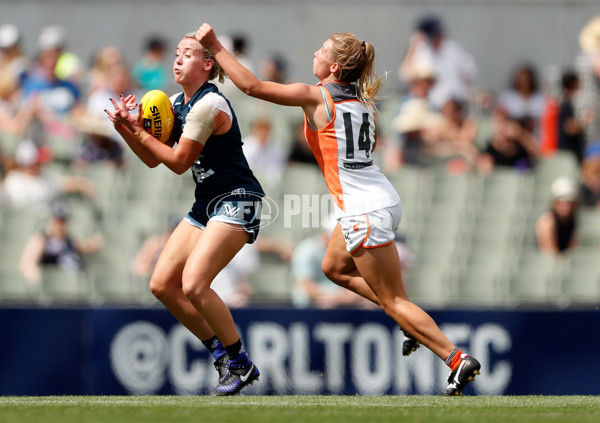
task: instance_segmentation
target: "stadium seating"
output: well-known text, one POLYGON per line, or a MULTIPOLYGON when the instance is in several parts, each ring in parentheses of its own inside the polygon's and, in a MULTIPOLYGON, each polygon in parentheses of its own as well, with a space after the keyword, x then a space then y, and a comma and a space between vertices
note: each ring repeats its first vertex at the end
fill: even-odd
POLYGON ((501 264, 501 259, 493 263, 489 256, 484 259, 474 261, 478 264, 470 264, 458 277, 456 298, 455 303, 473 307, 487 307, 504 305, 506 302, 506 294, 504 289, 505 281, 505 276, 501 264))
POLYGON ((562 294, 564 300, 574 304, 597 303, 600 301, 600 261, 598 258, 598 244, 593 247, 586 247, 582 246, 569 253, 566 258, 565 269, 560 282, 562 294))
POLYGON ((271 261, 267 261, 263 259, 259 269, 249 275, 248 280, 252 288, 252 301, 255 303, 265 304, 272 303, 291 303, 292 281, 289 265, 283 262, 271 261))
POLYGON ((408 165, 401 168, 399 171, 386 175, 399 193, 403 205, 402 212, 402 219, 399 227, 398 232, 405 235, 411 245, 417 241, 422 227, 424 214, 423 210, 429 197, 424 188, 426 181, 426 170, 408 165))
POLYGON ((43 267, 41 275, 42 300, 65 302, 63 301, 83 300, 89 298, 90 294, 84 275, 76 271, 66 271, 52 267, 43 267))
POLYGON ((447 305, 452 301, 451 291, 451 285, 449 282, 449 277, 446 275, 444 267, 419 265, 415 269, 411 269, 407 274, 406 281, 406 290, 408 295, 411 300, 420 305, 430 307, 442 307, 447 305))
POLYGON ((18 269, 13 269, 3 265, 0 269, 0 302, 6 302, 34 300, 39 292, 39 287, 28 285, 21 273, 18 269))
POLYGON ((75 174, 87 179, 92 182, 94 189, 94 200, 102 213, 108 217, 114 209, 114 205, 118 203, 123 185, 121 182, 122 178, 122 173, 114 166, 110 164, 90 164, 75 172, 75 174))
POLYGON ((329 211, 333 211, 321 172, 316 166, 304 164, 291 164, 284 173, 278 196, 274 197, 269 196, 271 200, 265 200, 263 207, 274 219, 261 228, 261 235, 279 239, 291 245, 295 245, 304 238, 319 231, 323 220, 328 217, 329 211), (276 203, 278 210, 269 211, 267 207, 276 203))
POLYGON ((578 215, 579 223, 579 229, 577 233, 577 241, 581 246, 586 247, 594 248, 594 246, 597 250, 600 245, 600 212, 594 209, 580 209, 578 215))
POLYGON ((523 251, 518 259, 514 270, 510 276, 510 286, 509 286, 511 298, 516 304, 541 303, 547 303, 551 304, 557 302, 559 298, 559 292, 558 285, 561 275, 562 269, 557 262, 555 257, 550 254, 540 252, 532 247, 523 251))
MULTIPOLYGON (((398 232, 406 237, 408 249, 416 256, 415 267, 406 270, 405 280, 409 294, 418 303, 434 306, 461 305, 473 307, 519 304, 586 304, 600 299, 600 212, 583 207, 579 212, 578 249, 568 255, 561 266, 551 257, 537 252, 534 229, 537 217, 550 206, 549 188, 554 178, 564 175, 578 178, 578 168, 571 155, 559 153, 539 160, 535 168, 528 173, 498 167, 488 175, 450 172, 442 165, 423 168, 407 165, 387 176, 402 197, 403 218, 398 232)), ((129 269, 131 260, 144 239, 163 230, 172 217, 181 218, 191 207, 195 185, 189 174, 178 176, 163 166, 151 170, 134 158, 122 169, 100 165, 91 165, 74 172, 91 180, 96 190, 96 198, 92 202, 79 196, 68 197, 72 213, 68 227, 76 238, 84 238, 99 228, 104 235, 106 244, 101 251, 85 258, 86 269, 81 281, 50 271, 37 289, 25 284, 17 266, 27 237, 44 222, 35 211, 0 208, 0 300, 78 300, 90 298, 94 301, 155 301, 149 292, 146 280, 132 278, 129 269)), ((268 192, 272 204, 267 213, 272 217, 261 229, 261 235, 293 246, 306 237, 319 231, 327 192, 320 169, 312 165, 293 164, 286 169, 278 188, 268 192)), ((254 290, 253 302, 289 302, 292 286, 288 264, 264 254, 261 267, 249 277, 254 290)), ((58 172, 73 172, 60 163, 50 164, 58 172)))
POLYGON ((42 217, 37 211, 29 209, 18 209, 4 208, 1 214, 0 233, 0 269, 16 272, 19 260, 22 252, 31 234, 42 225, 42 217))

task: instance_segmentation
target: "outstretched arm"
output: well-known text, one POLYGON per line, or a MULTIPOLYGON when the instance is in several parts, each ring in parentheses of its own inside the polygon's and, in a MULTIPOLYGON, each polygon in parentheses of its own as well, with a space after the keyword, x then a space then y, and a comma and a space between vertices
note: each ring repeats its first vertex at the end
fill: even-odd
POLYGON ((214 32, 212 27, 208 24, 204 23, 196 32, 196 38, 215 58, 235 85, 242 91, 250 96, 278 104, 288 106, 299 106, 305 109, 319 105, 323 101, 320 91, 318 87, 306 84, 297 83, 293 84, 283 84, 267 81, 261 81, 251 72, 242 65, 221 45, 214 32))

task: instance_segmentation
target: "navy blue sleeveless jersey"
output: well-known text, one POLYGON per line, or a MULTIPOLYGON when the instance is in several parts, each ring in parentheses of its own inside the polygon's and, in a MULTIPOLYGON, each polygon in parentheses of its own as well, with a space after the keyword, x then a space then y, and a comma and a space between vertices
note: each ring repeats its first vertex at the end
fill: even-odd
POLYGON ((192 210, 197 215, 201 215, 207 212, 206 206, 217 198, 233 192, 244 192, 259 197, 264 197, 264 192, 260 184, 252 172, 243 153, 241 135, 236 116, 230 103, 222 94, 214 84, 206 82, 193 96, 188 103, 184 105, 184 94, 182 93, 175 99, 173 106, 175 121, 172 133, 173 139, 178 140, 183 132, 187 114, 192 108, 195 103, 209 93, 216 93, 226 100, 232 114, 232 125, 229 131, 220 135, 211 135, 206 142, 201 153, 191 168, 193 178, 196 184, 195 193, 195 202, 192 210))

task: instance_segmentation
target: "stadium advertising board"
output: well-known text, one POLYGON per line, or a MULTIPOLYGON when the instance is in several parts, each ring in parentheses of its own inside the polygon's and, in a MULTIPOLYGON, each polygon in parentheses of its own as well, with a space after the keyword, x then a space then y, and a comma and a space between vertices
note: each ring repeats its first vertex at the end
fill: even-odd
MULTIPOLYGON (((0 395, 88 394, 93 395, 130 394, 176 394, 183 395, 206 394, 216 383, 217 376, 206 348, 165 311, 158 309, 100 309, 73 310, 41 309, 0 309, 0 329, 8 336, 6 346, 0 353, 0 395)), ((437 395, 444 389, 448 370, 444 363, 423 347, 408 358, 401 355, 402 333, 382 312, 344 310, 241 309, 233 313, 251 356, 261 371, 260 381, 247 389, 246 394, 269 395, 303 394, 370 395, 437 395)), ((600 328, 599 312, 569 311, 553 312, 529 311, 430 311, 451 340, 478 358, 482 364, 482 374, 465 391, 466 395, 581 394, 598 394, 600 339, 589 336, 591 327, 600 328), (574 339, 588 339, 586 343, 571 344, 567 350, 558 349, 566 333, 574 339), (562 375, 558 384, 556 374, 562 375)))

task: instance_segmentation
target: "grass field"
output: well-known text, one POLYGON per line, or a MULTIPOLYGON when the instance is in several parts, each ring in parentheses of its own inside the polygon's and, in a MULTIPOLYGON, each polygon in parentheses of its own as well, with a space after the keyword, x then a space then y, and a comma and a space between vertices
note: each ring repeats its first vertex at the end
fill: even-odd
POLYGON ((206 397, 147 396, 143 397, 112 396, 55 396, 51 397, 0 397, 0 423, 67 423, 172 422, 249 423, 253 422, 278 423, 401 422, 462 422, 494 422, 544 423, 549 422, 600 422, 600 396, 541 396, 465 397, 396 396, 374 397, 344 396, 247 396, 220 398, 206 397))

